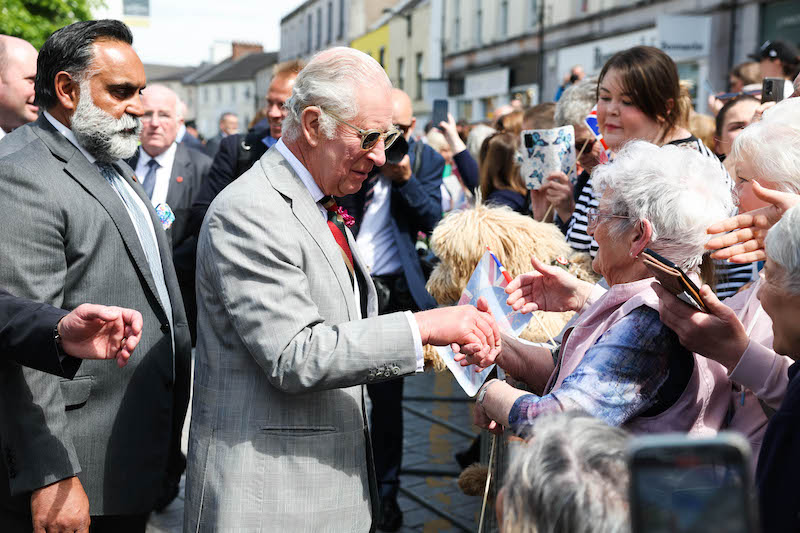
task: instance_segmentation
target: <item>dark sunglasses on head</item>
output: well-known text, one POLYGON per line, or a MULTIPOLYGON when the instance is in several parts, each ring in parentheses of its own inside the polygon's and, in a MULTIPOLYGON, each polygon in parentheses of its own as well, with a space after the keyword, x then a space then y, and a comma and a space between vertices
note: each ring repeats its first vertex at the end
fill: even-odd
POLYGON ((382 138, 384 142, 384 149, 388 149, 397 139, 401 135, 401 131, 394 126, 385 132, 375 129, 364 130, 345 121, 334 114, 320 107, 323 112, 329 115, 338 122, 358 132, 361 137, 361 149, 367 151, 375 147, 382 138))

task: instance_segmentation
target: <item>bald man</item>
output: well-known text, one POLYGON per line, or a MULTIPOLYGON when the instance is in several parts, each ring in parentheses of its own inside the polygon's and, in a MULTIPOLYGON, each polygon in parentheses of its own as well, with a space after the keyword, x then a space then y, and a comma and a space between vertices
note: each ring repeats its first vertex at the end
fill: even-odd
MULTIPOLYGON (((430 234, 442 215, 440 189, 445 161, 435 150, 411 137, 416 121, 409 96, 400 89, 392 89, 392 121, 402 132, 409 144, 409 154, 397 165, 385 164, 379 173, 367 179, 359 192, 341 199, 339 203, 356 219, 356 225, 351 228, 378 292, 379 314, 430 309, 438 305, 425 288, 425 279, 415 246, 418 232, 430 234)), ((378 528, 383 531, 396 531, 402 524, 402 514, 397 503, 403 434, 401 405, 403 378, 367 386, 373 406, 371 417, 371 431, 376 469, 380 492, 382 513, 378 528)))
POLYGON ((36 74, 38 53, 32 45, 26 41, 12 36, 0 35, 0 140, 7 133, 20 126, 33 121, 37 118, 38 108, 34 103, 34 82, 36 74))

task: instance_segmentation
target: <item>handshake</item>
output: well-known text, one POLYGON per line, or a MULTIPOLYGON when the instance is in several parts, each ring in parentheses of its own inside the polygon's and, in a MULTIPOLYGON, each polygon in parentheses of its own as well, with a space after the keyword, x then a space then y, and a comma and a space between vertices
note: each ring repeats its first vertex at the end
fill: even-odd
POLYGON ((489 309, 488 303, 483 297, 477 301, 477 307, 470 305, 462 305, 417 312, 414 316, 420 332, 423 345, 428 344, 439 346, 449 345, 457 355, 456 360, 461 362, 461 366, 476 365, 476 372, 493 364, 501 349, 500 331, 489 309))

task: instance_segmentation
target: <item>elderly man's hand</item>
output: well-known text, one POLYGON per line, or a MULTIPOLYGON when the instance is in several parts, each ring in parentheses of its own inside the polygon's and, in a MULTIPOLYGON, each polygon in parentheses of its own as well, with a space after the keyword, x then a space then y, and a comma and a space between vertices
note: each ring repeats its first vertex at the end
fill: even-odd
POLYGON ((690 351, 698 353, 721 364, 731 371, 735 368, 749 343, 749 339, 743 326, 735 312, 720 301, 707 284, 700 289, 700 295, 710 313, 700 311, 682 301, 654 281, 652 285, 659 298, 659 314, 662 322, 677 334, 682 345, 690 351))
POLYGON ((562 172, 554 172, 547 176, 544 181, 540 190, 544 195, 549 204, 553 205, 557 213, 562 221, 568 221, 572 215, 575 207, 575 203, 573 195, 573 186, 566 174, 562 172))
POLYGON ((141 338, 143 323, 142 315, 136 310, 91 304, 82 304, 60 320, 57 327, 61 340, 61 346, 65 353, 83 359, 116 359, 119 367, 125 366, 141 338))
POLYGON ((772 205, 726 219, 709 227, 706 232, 713 235, 723 234, 709 240, 706 245, 706 249, 717 250, 710 256, 715 259, 726 259, 734 263, 746 263, 765 260, 764 240, 768 231, 782 216, 790 208, 800 202, 800 195, 768 189, 753 180, 753 191, 758 198, 772 205))
POLYGON ((382 174, 390 179, 395 183, 402 184, 406 183, 411 177, 412 173, 409 156, 406 154, 400 162, 396 164, 386 163, 381 169, 381 174, 382 174))
POLYGON ((415 318, 419 328, 423 344, 442 345, 450 345, 457 354, 456 358, 464 367, 474 363, 478 372, 494 363, 501 346, 500 332, 484 298, 480 298, 477 307, 466 305, 446 307, 416 313, 415 318))
POLYGON ((31 498, 32 529, 34 533, 64 533, 69 532, 88 533, 90 523, 89 502, 80 482, 77 477, 71 477, 33 491, 31 498))
POLYGON ((506 287, 505 292, 509 295, 507 302, 513 309, 526 314, 537 310, 562 312, 567 311, 580 311, 591 293, 593 285, 579 279, 561 268, 548 266, 533 257, 531 262, 535 270, 518 276, 506 287))

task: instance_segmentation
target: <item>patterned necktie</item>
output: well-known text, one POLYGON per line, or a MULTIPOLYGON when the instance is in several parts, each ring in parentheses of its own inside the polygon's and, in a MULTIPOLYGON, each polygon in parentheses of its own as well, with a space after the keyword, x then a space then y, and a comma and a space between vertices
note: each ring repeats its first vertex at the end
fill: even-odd
POLYGON ((354 265, 352 252, 348 243, 344 220, 338 209, 335 199, 331 196, 325 196, 318 202, 327 210, 328 226, 333 236, 340 248, 341 253, 348 270, 352 283, 354 280, 354 265))
POLYGON ((379 173, 375 172, 372 176, 368 177, 363 186, 365 192, 365 196, 363 212, 366 213, 370 205, 374 199, 374 189, 379 179, 379 173))
POLYGON ((137 204, 130 189, 126 185, 123 179, 111 165, 98 163, 101 173, 113 188, 124 204, 137 233, 141 245, 146 257, 160 299, 162 303, 170 325, 172 324, 172 309, 161 263, 159 257, 158 246, 151 229, 151 221, 142 211, 137 204))
POLYGON ((147 164, 148 169, 146 174, 141 184, 144 190, 148 197, 152 200, 152 197, 155 185, 156 179, 156 173, 157 169, 161 166, 155 159, 151 159, 147 164))

